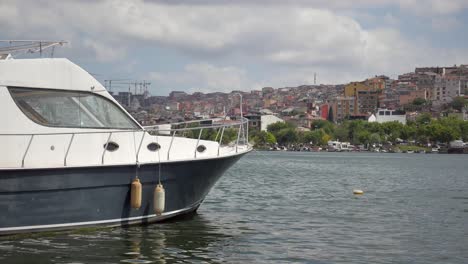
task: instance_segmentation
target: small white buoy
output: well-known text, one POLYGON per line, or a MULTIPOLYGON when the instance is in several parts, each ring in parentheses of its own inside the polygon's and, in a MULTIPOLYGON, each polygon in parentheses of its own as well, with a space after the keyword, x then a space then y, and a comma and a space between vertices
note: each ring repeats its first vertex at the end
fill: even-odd
POLYGON ((365 193, 363 191, 358 189, 354 189, 353 192, 353 194, 357 195, 361 195, 365 193))
POLYGON ((142 186, 138 178, 137 178, 133 180, 131 184, 131 207, 138 210, 141 206, 142 194, 142 186))
POLYGON ((153 203, 155 213, 158 215, 160 215, 164 212, 165 206, 165 191, 162 185, 163 184, 158 184, 155 189, 154 192, 154 205, 153 203))

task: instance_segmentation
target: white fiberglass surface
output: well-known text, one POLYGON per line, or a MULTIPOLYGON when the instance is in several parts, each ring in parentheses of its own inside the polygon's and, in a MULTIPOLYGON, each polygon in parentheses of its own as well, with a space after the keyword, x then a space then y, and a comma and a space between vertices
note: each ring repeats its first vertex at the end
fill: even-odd
POLYGON ((109 138, 108 133, 90 134, 77 134, 72 138, 72 134, 54 135, 36 135, 33 139, 29 136, 20 135, 14 136, 0 136, 0 145, 4 146, 4 151, 0 153, 0 168, 34 168, 69 167, 136 164, 137 160, 141 163, 152 163, 215 158, 233 155, 247 151, 247 146, 238 146, 237 151, 235 145, 221 146, 216 142, 178 137, 162 136, 153 136, 147 134, 142 140, 143 132, 123 132, 114 134, 109 138), (104 151, 104 145, 108 141, 117 143, 120 147, 113 151, 104 151), (151 151, 147 146, 155 142, 161 146, 157 151, 151 151), (200 146, 204 146, 205 150, 201 153, 195 150, 200 146))

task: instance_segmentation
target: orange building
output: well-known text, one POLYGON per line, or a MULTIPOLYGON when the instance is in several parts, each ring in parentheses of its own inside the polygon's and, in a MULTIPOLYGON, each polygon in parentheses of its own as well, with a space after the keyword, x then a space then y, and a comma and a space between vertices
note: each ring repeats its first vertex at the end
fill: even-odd
POLYGON ((368 114, 369 112, 373 112, 377 109, 379 100, 379 96, 385 87, 385 82, 380 78, 372 78, 374 79, 369 79, 363 82, 352 82, 345 86, 345 98, 350 98, 351 96, 354 100, 352 102, 353 106, 346 109, 345 110, 344 116, 348 116, 368 114))
POLYGON ((419 98, 428 99, 426 90, 414 90, 416 91, 411 91, 406 93, 400 94, 399 99, 399 101, 400 105, 404 105, 412 103, 416 98, 419 98))

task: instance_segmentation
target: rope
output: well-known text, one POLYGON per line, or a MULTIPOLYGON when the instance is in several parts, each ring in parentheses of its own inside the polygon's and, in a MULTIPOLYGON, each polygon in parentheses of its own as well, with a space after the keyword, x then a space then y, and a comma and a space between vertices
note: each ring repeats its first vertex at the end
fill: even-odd
MULTIPOLYGON (((272 163, 288 172, 290 175, 291 176, 298 177, 298 175, 294 172, 287 168, 283 166, 282 167, 280 163, 274 161, 270 158, 258 151, 254 149, 252 150, 257 154, 261 155, 262 157, 271 161, 272 163)), ((334 198, 336 197, 330 193, 322 192, 320 189, 316 188, 315 188, 320 194, 324 194, 334 198)))

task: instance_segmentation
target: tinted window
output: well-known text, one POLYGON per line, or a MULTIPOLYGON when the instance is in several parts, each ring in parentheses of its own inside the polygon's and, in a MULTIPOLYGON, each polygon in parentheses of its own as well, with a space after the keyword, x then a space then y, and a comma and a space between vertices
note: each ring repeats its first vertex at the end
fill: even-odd
POLYGON ((23 88, 19 88, 9 87, 10 93, 18 106, 28 118, 37 123, 45 126, 62 127, 95 128, 110 128, 129 129, 138 128, 134 121, 116 105, 109 100, 101 96, 92 93, 84 92, 23 88))

